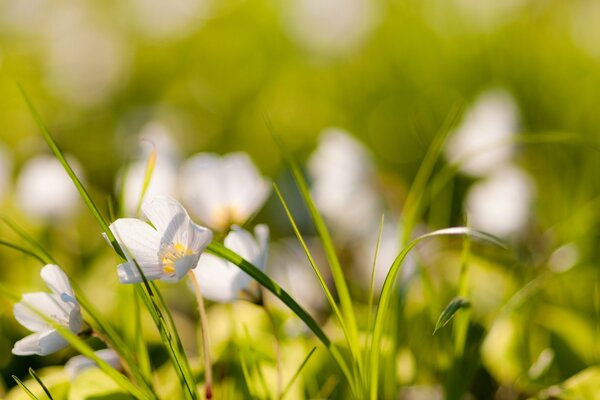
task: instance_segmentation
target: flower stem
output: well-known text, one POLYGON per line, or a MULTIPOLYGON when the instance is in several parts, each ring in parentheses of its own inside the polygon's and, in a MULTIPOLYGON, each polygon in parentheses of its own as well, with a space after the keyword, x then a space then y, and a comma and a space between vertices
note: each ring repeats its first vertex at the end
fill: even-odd
POLYGON ((204 302, 198 282, 195 275, 191 269, 188 274, 193 285, 198 305, 200 321, 200 329, 203 347, 203 352, 205 367, 205 396, 207 400, 212 399, 212 365, 210 351, 210 347, 208 331, 208 321, 204 302))

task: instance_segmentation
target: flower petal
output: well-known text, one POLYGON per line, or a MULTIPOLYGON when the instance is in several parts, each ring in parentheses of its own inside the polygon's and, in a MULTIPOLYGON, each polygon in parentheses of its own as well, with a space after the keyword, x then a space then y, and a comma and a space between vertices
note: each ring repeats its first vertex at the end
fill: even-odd
POLYGON ((146 223, 140 220, 131 218, 121 218, 112 223, 109 227, 114 234, 119 244, 123 247, 128 259, 134 258, 140 266, 151 266, 159 264, 158 256, 158 252, 160 245, 160 236, 156 230, 146 223))
POLYGON ((65 293, 74 299, 74 294, 69 280, 65 273, 58 265, 50 264, 46 264, 41 270, 40 274, 42 278, 45 282, 48 287, 56 294, 60 296, 61 294, 65 293))
POLYGON ((41 351, 39 343, 40 337, 42 334, 42 332, 36 332, 36 333, 29 335, 22 339, 16 342, 12 350, 12 354, 20 356, 26 356, 31 355, 40 354, 41 351))
MULTIPOLYGON (((120 283, 125 284, 130 284, 143 282, 143 279, 139 272, 137 267, 133 261, 118 265, 117 272, 120 283)), ((161 278, 164 274, 164 273, 158 264, 151 267, 145 266, 144 268, 144 264, 138 264, 142 270, 147 280, 152 280, 161 278)))
POLYGON ((215 256, 208 254, 203 254, 200 258, 197 266, 194 271, 203 296, 208 299, 216 302, 225 303, 231 302, 239 298, 240 292, 246 285, 251 278, 241 270, 235 266, 215 256))
POLYGON ((190 222, 188 228, 188 232, 187 247, 195 253, 199 254, 204 251, 204 250, 213 239, 213 232, 209 229, 190 222))
POLYGON ((145 202, 142 207, 143 212, 156 228, 160 237, 162 243, 186 242, 187 239, 183 233, 187 231, 188 224, 190 223, 190 219, 186 211, 181 204, 171 198, 163 196, 157 196, 145 202))
POLYGON ((25 293, 21 302, 17 303, 14 308, 15 313, 15 317, 20 323, 29 328, 26 324, 33 323, 32 327, 36 324, 35 319, 45 323, 42 317, 38 316, 37 312, 41 313, 51 318, 65 327, 69 326, 70 315, 72 310, 79 307, 76 304, 63 301, 59 295, 41 292, 25 293), (22 316, 25 319, 21 320, 22 316))
MULTIPOLYGON (((73 380, 84 371, 90 368, 98 367, 97 366, 96 362, 89 358, 81 355, 78 355, 68 360, 64 367, 70 379, 73 380)), ((120 369, 120 360, 117 353, 112 349, 103 349, 95 352, 98 357, 116 369, 120 369)))
POLYGON ((42 333, 39 338, 40 352, 37 354, 44 356, 55 352, 63 348, 68 346, 68 342, 62 337, 58 331, 54 330, 50 330, 42 333))
POLYGON ((18 302, 20 303, 15 304, 13 310, 15 318, 20 324, 31 331, 36 332, 45 331, 43 330, 51 329, 51 325, 45 321, 26 305, 22 302, 18 302))

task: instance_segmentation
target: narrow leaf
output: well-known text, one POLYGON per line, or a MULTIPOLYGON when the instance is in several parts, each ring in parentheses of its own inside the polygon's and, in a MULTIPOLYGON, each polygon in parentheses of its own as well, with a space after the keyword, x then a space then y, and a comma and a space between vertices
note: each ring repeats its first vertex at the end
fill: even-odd
POLYGON ((467 299, 460 297, 456 297, 450 302, 442 312, 439 317, 434 330, 433 335, 437 334, 437 331, 447 325, 458 311, 461 309, 470 307, 470 303, 467 299))
POLYGON ((29 368, 29 373, 38 383, 42 388, 50 400, 53 400, 53 398, 49 390, 37 374, 33 369, 34 368, 29 368))
POLYGON ((31 399, 35 400, 39 400, 38 397, 35 396, 31 390, 27 388, 27 387, 19 378, 14 375, 11 376, 20 387, 31 399))

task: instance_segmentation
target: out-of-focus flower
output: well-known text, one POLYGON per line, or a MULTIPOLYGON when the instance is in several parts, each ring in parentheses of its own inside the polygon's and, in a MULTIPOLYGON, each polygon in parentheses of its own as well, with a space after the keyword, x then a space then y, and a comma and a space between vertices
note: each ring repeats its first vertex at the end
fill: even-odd
MULTIPOLYGON (((58 219, 65 218, 71 215, 78 209, 79 195, 70 178, 58 160, 48 155, 43 155, 31 159, 23 166, 19 175, 16 188, 18 204, 27 215, 40 219, 58 219)), ((71 165, 75 171, 80 170, 76 162, 68 158, 71 165)))
POLYGON ((357 235, 368 229, 379 220, 381 205, 373 186, 374 174, 373 162, 367 149, 343 130, 331 128, 324 131, 321 136, 319 145, 309 160, 309 170, 312 180, 312 186, 311 191, 318 209, 341 235, 357 235))
POLYGON ((148 165, 149 158, 155 158, 154 166, 151 178, 145 192, 144 197, 149 199, 158 196, 173 196, 177 191, 177 172, 178 150, 173 141, 168 130, 162 125, 156 122, 152 122, 145 126, 140 133, 139 138, 141 142, 149 142, 142 146, 143 150, 140 161, 135 161, 120 171, 117 179, 118 185, 122 190, 122 199, 125 210, 129 215, 135 215, 139 203, 148 165))
POLYGON ((68 2, 54 8, 54 12, 49 19, 54 22, 48 26, 44 37, 47 41, 47 53, 44 58, 47 81, 57 95, 77 106, 93 106, 106 100, 115 93, 126 74, 127 58, 127 53, 124 41, 119 38, 114 31, 109 30, 95 21, 90 10, 82 3, 68 2))
POLYGON ((49 0, 8 0, 0 2, 0 25, 4 28, 21 33, 33 33, 40 29, 40 28, 47 19, 47 15, 51 10, 53 1, 49 0))
MULTIPOLYGON (((374 292, 376 296, 380 293, 390 268, 400 252, 401 234, 400 226, 398 222, 390 221, 386 221, 383 226, 375 268, 374 279, 374 292)), ((370 284, 374 258, 377 245, 378 230, 373 232, 351 248, 354 258, 354 267, 358 282, 362 285, 364 289, 368 289, 370 284)), ((402 277, 408 277, 414 273, 416 265, 413 253, 417 249, 413 249, 404 260, 402 265, 401 272, 402 277)))
MULTIPOLYGON (((267 269, 268 275, 284 289, 303 307, 310 311, 322 310, 326 306, 327 301, 322 288, 311 266, 303 249, 295 237, 277 241, 273 245, 267 269)), ((318 267, 326 265, 326 261, 317 239, 306 238, 306 242, 318 267)), ((276 297, 269 294, 268 298, 281 307, 285 307, 276 297)), ((325 280, 329 279, 328 270, 325 268, 320 270, 325 280)))
POLYGON ((474 176, 484 176, 490 173, 495 169, 509 162, 513 154, 513 148, 508 141, 518 130, 519 125, 518 109, 511 96, 504 91, 496 90, 483 93, 476 101, 472 108, 468 110, 457 130, 451 134, 445 150, 449 162, 459 162, 459 168, 463 173, 474 176))
POLYGON ((155 39, 169 39, 181 37, 200 26, 202 19, 207 17, 211 1, 209 0, 179 0, 175 2, 166 2, 159 0, 134 0, 131 4, 133 8, 133 21, 143 35, 155 39))
POLYGON ((42 268, 40 275, 53 293, 37 292, 24 294, 22 301, 14 305, 14 315, 18 322, 34 333, 15 343, 12 353, 16 355, 47 355, 66 347, 68 343, 53 326, 44 319, 38 312, 44 315, 77 334, 83 330, 83 322, 79 305, 75 298, 69 280, 61 268, 56 265, 48 264, 42 268))
MULTIPOLYGON (((252 278, 235 265, 218 257, 208 254, 203 254, 200 258, 197 267, 194 271, 202 294, 206 298, 217 302, 226 303, 241 299, 256 297, 250 287, 252 278)), ((255 230, 255 237, 245 230, 235 225, 224 240, 224 245, 247 260, 262 271, 266 270, 266 265, 268 253, 269 231, 267 225, 256 225, 255 230)))
POLYGON ((530 207, 534 191, 532 182, 528 175, 516 167, 504 167, 482 181, 473 185, 468 192, 466 200, 466 208, 469 218, 469 222, 472 227, 501 237, 509 236, 517 233, 523 229, 528 221, 530 207))
POLYGON ((286 3, 286 8, 284 12, 284 23, 292 38, 309 51, 320 55, 331 56, 346 54, 362 46, 366 41, 378 22, 378 13, 377 2, 366 0, 294 0, 286 3))
MULTIPOLYGON (((67 361, 64 367, 67 374, 71 380, 73 380, 84 371, 90 368, 98 368, 96 362, 89 358, 81 355, 73 357, 67 361)), ((99 358, 107 363, 115 369, 120 369, 121 366, 118 354, 112 349, 108 349, 97 350, 95 353, 99 358)))
POLYGON ((221 157, 215 154, 205 153, 194 156, 185 162, 181 169, 180 188, 184 204, 199 218, 201 222, 218 231, 224 231, 233 224, 242 225, 262 206, 269 194, 271 189, 269 180, 263 178, 250 159, 245 153, 231 153, 221 157))
POLYGON ((575 43, 582 49, 595 58, 600 60, 600 44, 598 40, 600 33, 600 26, 597 22, 600 17, 600 4, 596 1, 587 1, 570 2, 572 8, 571 21, 571 33, 575 43))
POLYGON ((11 177, 12 169, 12 159, 9 154, 4 145, 0 144, 0 202, 2 201, 7 191, 11 177))
POLYGON ((171 198, 159 196, 143 203, 142 210, 154 227, 141 220, 132 218, 120 218, 109 226, 124 251, 128 261, 118 266, 118 275, 122 284, 140 283, 143 279, 138 270, 136 262, 148 280, 160 279, 166 281, 178 281, 191 269, 196 267, 200 255, 212 239, 212 232, 208 229, 197 225, 191 221, 186 211, 178 202, 171 198))
POLYGON ((527 0, 505 0, 501 1, 489 0, 454 0, 454 4, 463 18, 461 22, 466 25, 484 31, 494 30, 514 18, 527 2, 527 0))

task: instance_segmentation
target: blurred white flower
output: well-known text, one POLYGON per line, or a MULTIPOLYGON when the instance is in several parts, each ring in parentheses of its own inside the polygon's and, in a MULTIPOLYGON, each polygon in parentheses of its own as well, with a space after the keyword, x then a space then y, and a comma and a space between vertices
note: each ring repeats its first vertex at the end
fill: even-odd
POLYGON ((121 282, 125 284, 142 282, 143 278, 139 273, 136 262, 148 280, 160 279, 166 281, 178 281, 191 269, 196 267, 200 255, 212 239, 212 232, 206 228, 194 224, 190 219, 185 209, 176 201, 170 198, 159 196, 143 203, 142 210, 154 227, 141 220, 132 218, 121 218, 112 223, 110 227, 118 242, 125 252, 128 262, 118 265, 118 275, 121 282))
POLYGON ((115 93, 126 74, 127 60, 127 50, 122 39, 117 36, 115 32, 109 30, 97 23, 92 16, 92 12, 81 3, 75 2, 66 2, 56 6, 49 18, 53 23, 48 25, 44 38, 47 40, 47 53, 44 58, 47 82, 60 97, 78 106, 93 106, 103 102, 115 93))
POLYGON ((528 0, 504 0, 500 1, 494 0, 454 0, 453 2, 462 17, 463 24, 484 31, 489 31, 494 30, 513 19, 526 4, 528 0))
POLYGON ((381 212, 381 204, 373 186, 374 174, 373 161, 367 149, 345 131, 333 127, 324 131, 321 135, 319 145, 309 160, 308 165, 310 175, 312 179, 311 193, 319 210, 333 227, 338 230, 341 236, 359 235, 378 223, 381 212))
POLYGON ((47 19, 47 15, 51 10, 53 1, 49 0, 5 0, 0 3, 0 26, 21 33, 35 33, 47 19))
MULTIPOLYGON (((301 306, 310 311, 322 310, 326 306, 327 301, 322 288, 311 266, 303 249, 295 237, 277 241, 271 247, 271 256, 267 267, 268 275, 293 297, 301 306)), ((318 267, 326 266, 326 261, 317 239, 305 238, 308 247, 318 267)), ((268 294, 268 298, 276 305, 286 308, 275 296, 268 294)), ((326 267, 319 270, 326 281, 330 278, 326 267)))
POLYGON ((8 190, 12 172, 12 159, 5 146, 0 143, 0 202, 3 200, 8 190))
POLYGON ((116 185, 122 190, 122 198, 124 209, 128 215, 135 215, 140 198, 148 165, 148 159, 153 156, 155 160, 153 172, 144 197, 150 199, 157 196, 173 196, 177 191, 177 172, 178 150, 169 132, 161 123, 152 122, 143 127, 139 135, 142 150, 141 159, 133 162, 119 171, 116 185))
POLYGON ((379 17, 379 11, 377 2, 369 0, 294 0, 284 3, 284 23, 292 38, 308 50, 320 55, 333 56, 348 53, 360 47, 365 43, 377 24, 379 17))
POLYGON ((490 173, 495 169, 509 162, 513 154, 513 148, 509 142, 511 137, 519 130, 519 115, 518 108, 511 96, 506 92, 499 90, 485 92, 479 96, 472 107, 466 113, 460 126, 450 135, 446 148, 446 156, 450 162, 459 162, 459 168, 463 173, 474 176, 484 176, 490 173))
POLYGON ((569 270, 575 266, 579 260, 580 254, 577 245, 574 243, 569 243, 560 247, 553 252, 550 256, 548 263, 548 267, 554 272, 559 273, 564 272, 569 270))
POLYGON ((61 268, 56 265, 48 264, 42 268, 40 275, 53 293, 37 292, 24 294, 22 301, 14 305, 14 315, 18 322, 34 333, 15 343, 12 353, 16 355, 47 355, 66 347, 68 343, 53 326, 44 319, 38 312, 44 315, 77 334, 83 330, 83 322, 79 305, 75 298, 69 280, 61 268))
MULTIPOLYGON (((98 368, 96 362, 89 358, 82 355, 78 355, 68 360, 65 365, 64 368, 71 381, 73 380, 83 372, 90 368, 98 368)), ((107 363, 115 369, 121 369, 120 359, 117 353, 112 349, 108 349, 97 350, 95 353, 99 358, 107 363)))
POLYGON ((209 0, 179 0, 172 2, 167 2, 160 0, 134 0, 130 3, 133 8, 132 17, 135 24, 143 35, 156 39, 171 39, 180 37, 199 27, 202 19, 207 17, 211 1, 209 0))
POLYGON ((516 167, 504 167, 482 181, 473 185, 468 192, 466 200, 466 209, 469 218, 469 222, 472 227, 500 237, 506 237, 517 233, 525 227, 528 221, 531 203, 534 192, 533 184, 529 176, 516 167))
MULTIPOLYGON (((402 231, 398 222, 386 220, 384 223, 375 267, 374 282, 374 290, 375 298, 380 293, 387 275, 391 266, 400 252, 401 235, 402 231)), ((365 236, 365 240, 361 240, 355 245, 351 247, 354 261, 354 267, 357 277, 357 281, 361 284, 363 288, 368 290, 370 284, 379 227, 377 227, 377 231, 373 231, 370 235, 365 236)), ((407 256, 403 262, 399 275, 406 279, 414 273, 416 266, 415 259, 413 254, 417 249, 413 249, 407 256)))
MULTIPOLYGON (((216 302, 225 303, 231 302, 237 299, 253 298, 257 296, 251 289, 252 278, 235 265, 211 254, 203 254, 200 258, 197 267, 194 271, 202 294, 206 298, 216 302)), ((234 225, 224 241, 224 246, 235 252, 261 270, 265 271, 268 253, 269 231, 267 225, 257 225, 254 230, 255 237, 245 230, 234 225)))
MULTIPOLYGON (((52 156, 42 155, 29 160, 22 168, 17 181, 16 193, 19 207, 29 216, 40 219, 60 219, 68 217, 77 211, 79 203, 79 194, 70 178, 58 160, 52 156)), ((81 179, 80 168, 76 161, 67 156, 68 161, 81 179)))
POLYGON ((600 43, 598 39, 600 32, 600 26, 598 23, 600 16, 600 3, 592 0, 584 0, 570 3, 572 8, 571 21, 571 34, 575 44, 579 46, 583 50, 596 59, 600 59, 600 43))
POLYGON ((224 231, 233 224, 242 225, 263 205, 271 190, 270 181, 262 177, 248 156, 242 152, 228 154, 221 157, 215 154, 207 153, 199 154, 188 159, 181 168, 180 187, 183 202, 200 221, 215 230, 224 231))

